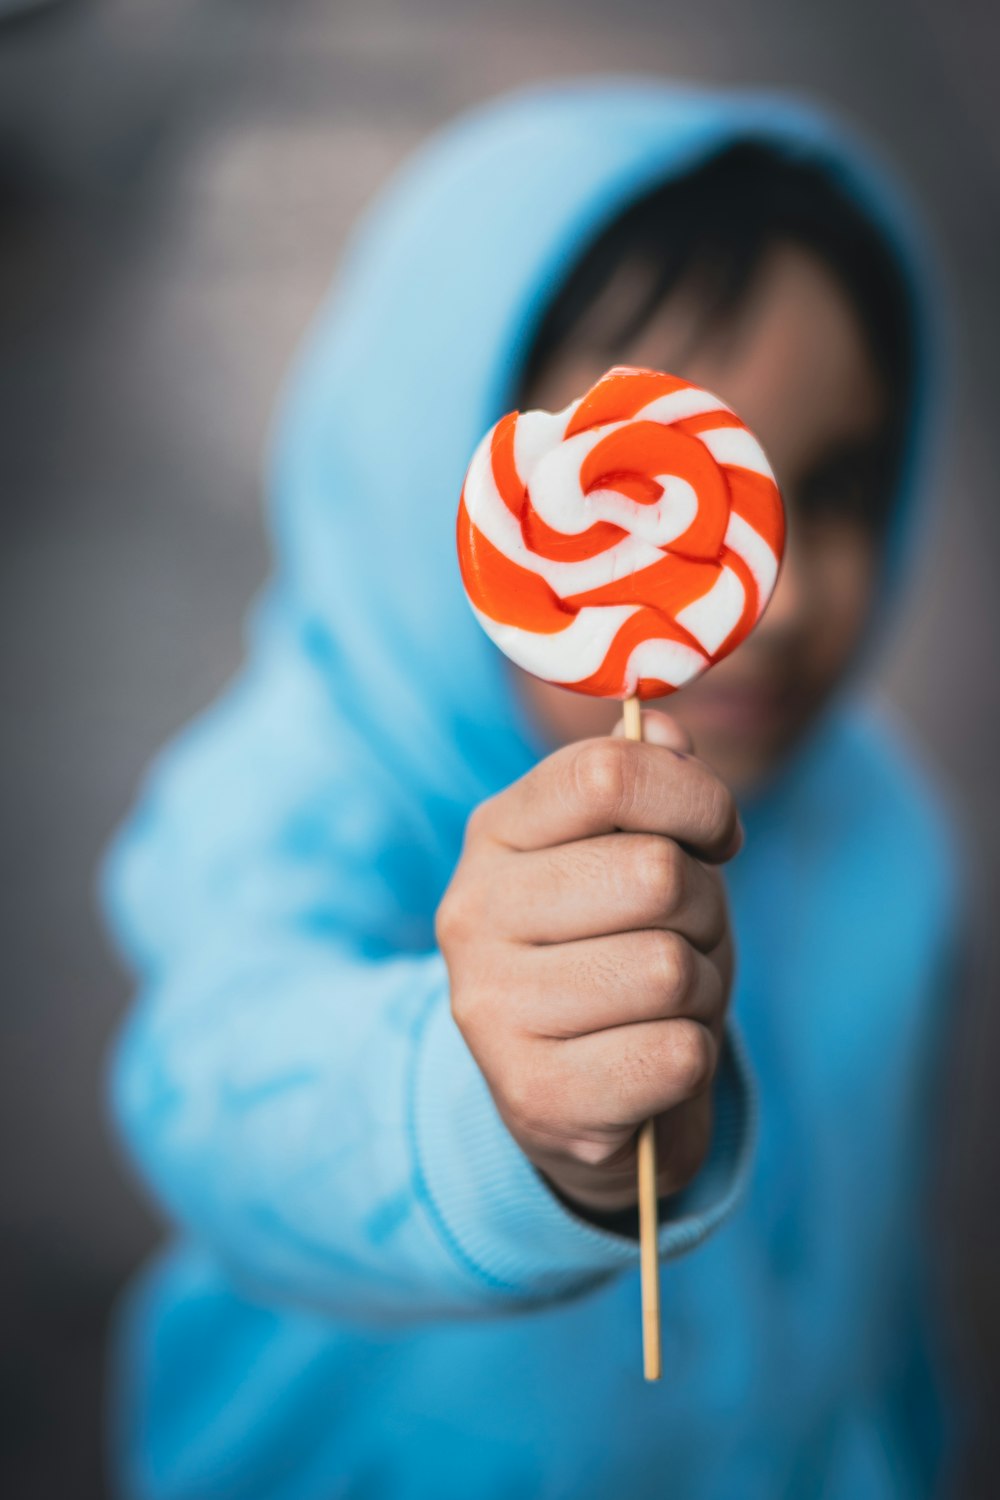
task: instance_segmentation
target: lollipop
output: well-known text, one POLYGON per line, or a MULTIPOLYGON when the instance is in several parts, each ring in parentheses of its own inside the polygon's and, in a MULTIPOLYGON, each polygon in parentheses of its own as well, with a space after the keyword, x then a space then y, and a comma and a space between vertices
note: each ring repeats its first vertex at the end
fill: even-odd
POLYGON ((737 647, 759 619, 776 581, 785 533, 781 497, 757 439, 720 399, 670 374, 621 367, 608 371, 583 398, 559 413, 514 411, 501 419, 481 441, 470 464, 458 513, 458 549, 462 576, 473 610, 486 631, 511 660, 540 678, 589 694, 623 699, 660 697, 684 685, 737 647))
MULTIPOLYGON (((494 425, 475 450, 463 488, 456 528, 461 575, 473 610, 486 632, 513 662, 542 679, 583 693, 624 700, 626 735, 641 739, 639 700, 671 694, 734 650, 757 623, 775 586, 784 543, 784 516, 779 489, 760 445, 742 421, 717 397, 677 377, 652 370, 616 366, 563 412, 511 412, 494 425)), ((649 1121, 639 1135, 638 1164, 645 1375, 652 1380, 661 1372, 655 1137, 649 1121)))

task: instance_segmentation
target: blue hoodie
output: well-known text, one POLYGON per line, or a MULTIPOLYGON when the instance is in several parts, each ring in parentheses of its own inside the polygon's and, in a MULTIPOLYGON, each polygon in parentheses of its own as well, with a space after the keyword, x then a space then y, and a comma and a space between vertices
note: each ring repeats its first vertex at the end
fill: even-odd
MULTIPOLYGON (((740 965, 708 1162, 662 1223, 665 1379, 649 1387, 641 1378, 637 1244, 586 1224, 557 1202, 508 1134, 454 1022, 432 922, 472 807, 528 769, 546 748, 512 696, 506 668, 465 604, 454 558, 453 518, 464 467, 479 436, 505 407, 535 318, 586 237, 637 194, 741 138, 822 159, 883 227, 919 293, 920 275, 892 192, 828 123, 793 103, 617 78, 526 91, 469 115, 415 154, 366 216, 292 378, 276 431, 271 482, 276 571, 253 621, 247 664, 223 697, 163 755, 107 864, 106 891, 112 924, 141 981, 113 1059, 113 1113, 139 1169, 178 1228, 176 1239, 124 1301, 115 1348, 115 1459, 122 1494, 150 1500, 272 1500, 664 1497, 895 1497, 925 1493, 939 1458, 941 1425, 924 1335, 919 1193, 927 1104, 957 907, 949 839, 932 793, 893 731, 850 690, 843 692, 779 779, 744 810, 748 845, 728 873, 740 965)), ((915 476, 925 467, 925 354, 887 568, 897 574, 913 530, 915 476)))

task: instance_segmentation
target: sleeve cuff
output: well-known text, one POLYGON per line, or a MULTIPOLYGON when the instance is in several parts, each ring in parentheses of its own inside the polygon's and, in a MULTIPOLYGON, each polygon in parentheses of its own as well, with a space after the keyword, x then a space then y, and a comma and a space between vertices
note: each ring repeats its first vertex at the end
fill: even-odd
MULTIPOLYGON (((485 1081, 453 1019, 446 994, 430 1006, 416 1052, 411 1115, 418 1189, 428 1213, 457 1262, 485 1288, 513 1300, 540 1301, 578 1294, 617 1271, 638 1265, 639 1242, 589 1224, 563 1206, 543 1181, 503 1123, 485 1081)), ((756 1136, 756 1096, 742 1043, 730 1028, 717 1075, 713 1140, 709 1156, 692 1185, 672 1200, 659 1232, 660 1255, 670 1259, 696 1247, 727 1217, 741 1197, 749 1174, 756 1136)))

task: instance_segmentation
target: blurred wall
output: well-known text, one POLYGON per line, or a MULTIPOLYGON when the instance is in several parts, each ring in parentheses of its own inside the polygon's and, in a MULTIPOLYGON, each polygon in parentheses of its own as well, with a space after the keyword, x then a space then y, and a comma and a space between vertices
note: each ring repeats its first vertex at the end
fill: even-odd
MULTIPOLYGON (((954 279, 956 324, 952 446, 942 466, 931 548, 884 667, 884 683, 953 787, 977 848, 976 890, 996 889, 1000 806, 994 764, 997 705, 995 560, 1000 533, 992 444, 996 437, 1000 107, 993 77, 1000 28, 985 2, 939 7, 926 0, 700 0, 696 6, 580 0, 481 6, 469 0, 220 0, 196 5, 86 4, 64 0, 0 23, 0 492, 2 503, 3 904, 1 1268, 5 1494, 98 1496, 101 1345, 112 1294, 158 1233, 154 1219, 121 1171, 102 1119, 101 1066, 128 990, 99 933, 92 890, 94 862, 155 747, 218 689, 241 655, 241 618, 267 567, 258 478, 269 413, 285 364, 327 281, 348 225, 407 149, 456 110, 517 83, 559 74, 638 68, 709 81, 793 86, 845 111, 880 139, 922 196, 954 279)), ((998 1114, 992 1077, 1000 1052, 995 951, 980 943, 970 961, 970 1002, 956 1005, 957 1053, 941 1214, 951 1260, 956 1336, 981 1394, 996 1388, 1000 1349, 998 1114)), ((976 1439, 963 1492, 987 1494, 997 1454, 988 1430, 976 1439)))

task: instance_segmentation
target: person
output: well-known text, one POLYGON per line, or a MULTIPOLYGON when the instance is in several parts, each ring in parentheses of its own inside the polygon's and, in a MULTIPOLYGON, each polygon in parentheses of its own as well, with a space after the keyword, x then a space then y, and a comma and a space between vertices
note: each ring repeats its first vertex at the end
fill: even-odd
POLYGON ((125 1299, 115 1340, 114 1451, 122 1494, 143 1497, 656 1497, 926 1495, 941 1476, 951 1430, 930 1296, 923 1185, 960 905, 950 823, 919 759, 865 684, 914 547, 933 416, 933 302, 918 238, 896 189, 837 126, 782 97, 688 90, 650 79, 593 79, 524 91, 475 110, 418 151, 367 214, 292 377, 276 430, 271 480, 277 559, 237 680, 161 760, 106 866, 109 917, 141 986, 113 1056, 112 1104, 122 1137, 178 1234, 125 1299), (615 362, 670 369, 719 393, 761 437, 789 503, 789 548, 773 602, 752 639, 704 679, 645 712, 645 745, 615 733, 619 707, 528 679, 497 654, 465 604, 454 557, 454 508, 473 445, 504 409, 565 404, 615 362), (637 1123, 658 1121, 665 1375, 642 1381, 633 1144, 637 1123))

